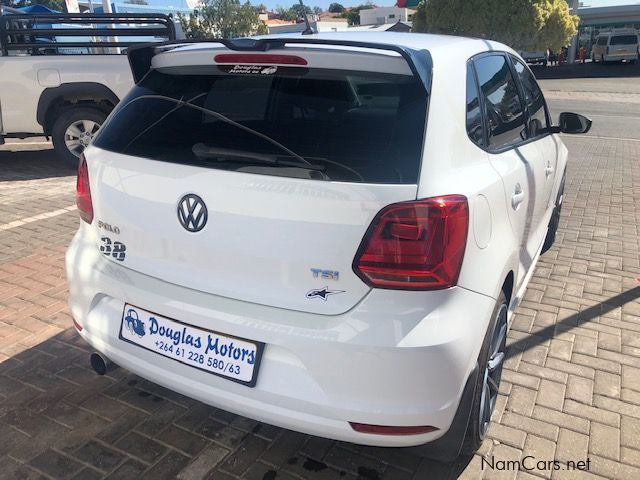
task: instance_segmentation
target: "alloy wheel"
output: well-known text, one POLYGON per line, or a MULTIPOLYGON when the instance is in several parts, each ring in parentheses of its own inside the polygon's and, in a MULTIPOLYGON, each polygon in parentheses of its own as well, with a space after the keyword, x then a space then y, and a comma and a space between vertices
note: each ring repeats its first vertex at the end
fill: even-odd
POLYGON ((66 130, 64 137, 66 146, 71 153, 77 157, 81 154, 90 143, 100 127, 100 124, 91 120, 79 120, 70 124, 66 130))
POLYGON ((482 389, 480 403, 479 428, 480 438, 484 438, 487 432, 491 419, 491 417, 496 405, 503 366, 505 358, 507 326, 507 304, 502 304, 497 314, 496 323, 491 340, 488 360, 483 373, 482 389))

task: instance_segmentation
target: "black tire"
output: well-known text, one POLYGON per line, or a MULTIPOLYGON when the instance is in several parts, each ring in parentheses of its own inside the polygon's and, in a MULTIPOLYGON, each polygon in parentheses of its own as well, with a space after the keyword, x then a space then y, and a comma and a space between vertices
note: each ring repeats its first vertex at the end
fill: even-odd
MULTIPOLYGON (((473 401, 465 438, 460 453, 464 455, 473 455, 480 447, 486 435, 489 423, 485 421, 487 412, 484 408, 488 408, 489 418, 495 407, 495 399, 485 407, 483 403, 483 392, 487 383, 486 374, 497 380, 495 390, 495 398, 497 398, 497 388, 500 382, 505 354, 506 347, 507 315, 508 306, 505 294, 501 292, 498 298, 488 326, 478 359, 479 372, 477 376, 477 382, 473 394, 473 401), (498 358, 497 353, 502 355, 498 367, 489 373, 489 360, 498 358)), ((489 389, 493 394, 493 388, 489 389)))
POLYGON ((554 209, 552 214, 543 246, 540 254, 543 254, 549 250, 554 244, 559 223, 563 201, 565 178, 563 177, 558 193, 555 204, 554 209))
MULTIPOLYGON (((55 122, 52 129, 52 138, 55 151, 58 157, 67 165, 73 168, 77 168, 79 156, 86 146, 82 142, 73 152, 68 146, 66 142, 67 138, 67 130, 75 123, 86 121, 101 126, 104 122, 107 115, 99 109, 87 107, 79 107, 65 110, 58 118, 55 122)), ((98 130, 94 128, 89 137, 81 129, 79 133, 83 134, 82 141, 88 144, 92 136, 98 130)))

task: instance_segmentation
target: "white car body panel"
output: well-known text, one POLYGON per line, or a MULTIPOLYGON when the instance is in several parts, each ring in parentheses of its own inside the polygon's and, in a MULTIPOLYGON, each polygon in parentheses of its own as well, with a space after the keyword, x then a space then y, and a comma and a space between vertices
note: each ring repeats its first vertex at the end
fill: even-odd
POLYGON ((46 88, 52 88, 67 83, 81 83, 92 82, 106 86, 120 99, 133 87, 133 79, 126 56, 122 55, 85 55, 81 57, 74 55, 56 55, 52 56, 0 56, 0 70, 3 74, 0 78, 0 103, 3 129, 1 133, 43 133, 43 127, 37 122, 37 108, 41 95, 46 88), (49 83, 43 80, 49 78, 49 83))
MULTIPOLYGON (((321 182, 302 179, 232 172, 161 162, 115 154, 93 147, 87 153, 98 168, 91 179, 96 220, 117 226, 121 232, 116 238, 127 245, 127 267, 169 282, 197 290, 265 305, 332 315, 343 313, 352 308, 370 289, 351 270, 354 253, 376 213, 390 203, 415 199, 416 185, 376 185, 340 182, 321 182), (188 193, 198 193, 208 206, 208 228, 188 236, 175 217, 179 200, 188 193), (345 292, 333 296, 330 302, 317 298, 311 301, 305 296, 310 290, 326 287, 345 292), (312 268, 339 272, 339 280, 313 277, 312 268), (163 227, 157 236, 147 234, 158 230, 158 225, 163 227), (164 202, 158 200, 158 192, 163 192, 164 202)), ((98 249, 100 231, 95 221, 98 249)))
MULTIPOLYGON (((81 326, 81 337, 114 362, 154 382, 220 408, 294 430, 355 443, 384 446, 412 446, 435 440, 451 426, 466 380, 475 368, 483 339, 503 283, 510 273, 514 275, 513 298, 522 293, 537 261, 566 164, 567 150, 555 134, 498 155, 482 150, 468 139, 465 122, 466 60, 489 49, 517 54, 499 43, 453 37, 363 32, 323 34, 319 38, 399 44, 429 51, 433 61, 433 82, 427 117, 421 170, 416 186, 317 181, 216 170, 153 161, 116 154, 92 146, 86 151, 95 216, 93 226, 82 222, 66 256, 71 313, 81 326), (368 287, 350 268, 359 244, 377 211, 391 203, 446 194, 465 194, 469 203, 469 227, 465 255, 457 286, 441 291, 402 291, 368 287), (189 367, 117 339, 125 302, 201 328, 266 344, 256 386, 250 388, 189 367), (187 192, 205 196, 215 231, 195 233, 187 242, 175 217, 178 200, 187 192), (131 256, 124 264, 105 257, 98 250, 103 231, 96 226, 98 220, 117 226, 131 256), (399 426, 432 425, 440 430, 422 435, 374 435, 355 432, 347 422, 399 426), (310 303, 303 295, 314 286, 346 290, 329 301, 310 303), (339 269, 341 278, 334 283, 312 278, 310 268, 339 269), (511 196, 518 181, 528 194, 518 210, 512 209, 511 196)), ((210 59, 217 47, 201 43, 158 55, 153 62, 159 68, 210 59)), ((324 66, 323 52, 302 53, 324 66)), ((383 66, 400 60, 393 55, 379 55, 383 66)))
POLYGON ((494 300, 459 287, 431 293, 372 290, 357 307, 344 314, 332 316, 292 311, 224 298, 167 283, 114 264, 103 257, 95 247, 95 232, 89 225, 82 225, 67 253, 67 268, 70 285, 70 304, 73 317, 81 320, 83 329, 80 333, 91 345, 116 363, 156 383, 227 410, 276 425, 330 438, 382 446, 408 446, 421 444, 439 437, 450 426, 466 377, 473 368, 479 347, 477 340, 484 334, 485 322, 494 306, 494 300), (152 310, 199 327, 267 343, 255 388, 248 388, 118 340, 118 334, 124 302, 152 310), (355 433, 348 425, 348 421, 400 425, 435 425, 441 431, 415 436, 381 436, 355 433), (385 389, 379 389, 378 378, 385 378, 385 389), (473 317, 464 313, 473 308, 473 317))

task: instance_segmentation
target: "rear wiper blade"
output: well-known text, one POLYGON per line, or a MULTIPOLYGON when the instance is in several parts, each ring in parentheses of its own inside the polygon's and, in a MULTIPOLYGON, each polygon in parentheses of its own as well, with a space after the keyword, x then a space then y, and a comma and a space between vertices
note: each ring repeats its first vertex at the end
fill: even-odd
POLYGON ((197 143, 191 148, 194 155, 200 159, 205 159, 212 160, 216 162, 234 162, 243 163, 262 164, 293 167, 324 172, 327 168, 323 165, 315 165, 308 162, 302 163, 296 160, 288 160, 279 156, 239 150, 221 148, 207 145, 203 143, 197 143))
MULTIPOLYGON (((204 95, 199 95, 193 99, 187 101, 157 94, 150 94, 146 95, 142 95, 131 100, 129 104, 142 99, 159 99, 175 103, 179 107, 186 106, 210 115, 218 119, 223 122, 236 127, 262 139, 270 143, 285 152, 290 156, 296 158, 301 164, 308 164, 310 163, 303 157, 279 142, 268 136, 260 132, 235 121, 216 111, 193 104, 192 101, 204 95)), ((169 112, 172 114, 175 109, 169 112)))

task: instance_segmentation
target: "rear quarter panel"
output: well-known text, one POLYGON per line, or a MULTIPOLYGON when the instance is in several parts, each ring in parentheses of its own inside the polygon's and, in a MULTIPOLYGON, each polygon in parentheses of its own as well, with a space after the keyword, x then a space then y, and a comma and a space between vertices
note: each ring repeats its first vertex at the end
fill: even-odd
POLYGON ((93 82, 105 85, 121 99, 133 85, 133 81, 126 55, 84 55, 80 58, 76 55, 58 55, 49 57, 34 57, 28 56, 0 57, 0 99, 5 133, 42 133, 42 126, 37 123, 37 107, 40 96, 46 87, 56 87, 63 83, 86 82, 93 82))
POLYGON ((470 218, 466 249, 458 285, 481 294, 496 298, 509 271, 513 270, 517 279, 517 259, 518 245, 510 225, 502 180, 489 161, 488 154, 471 142, 466 131, 466 61, 478 52, 461 51, 445 56, 433 55, 434 65, 433 86, 429 109, 421 174, 419 180, 418 199, 445 194, 463 194, 468 198, 470 218))

